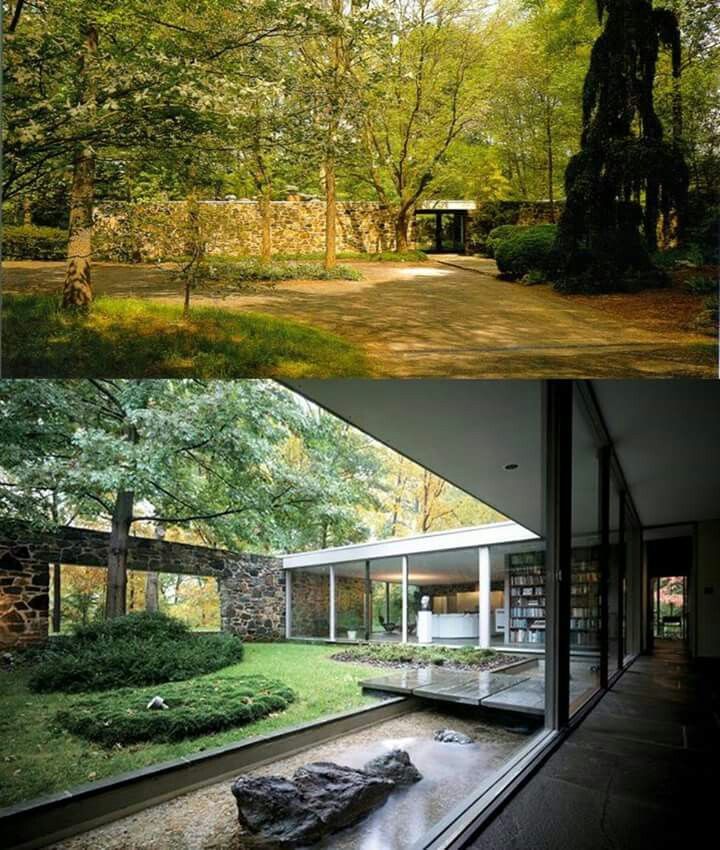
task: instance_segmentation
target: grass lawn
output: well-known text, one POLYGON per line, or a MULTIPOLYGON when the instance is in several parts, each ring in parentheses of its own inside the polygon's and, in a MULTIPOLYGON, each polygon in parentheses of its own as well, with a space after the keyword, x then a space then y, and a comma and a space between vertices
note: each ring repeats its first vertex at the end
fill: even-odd
POLYGON ((183 318, 181 307, 131 299, 97 298, 88 314, 71 315, 59 310, 55 296, 6 294, 3 299, 3 377, 169 377, 224 378, 257 377, 342 377, 367 375, 370 369, 365 356, 358 348, 330 333, 304 324, 259 313, 235 312, 227 308, 192 307, 189 318, 183 318))
MULTIPOLYGON (((375 702, 373 698, 362 695, 357 681, 375 670, 367 665, 342 663, 329 660, 338 647, 286 643, 245 645, 245 661, 211 675, 231 679, 242 675, 261 674, 280 680, 295 691, 296 699, 288 709, 245 726, 180 742, 144 745, 140 744, 109 750, 87 742, 57 728, 54 723, 54 714, 79 696, 60 694, 34 694, 27 690, 28 671, 0 673, 0 807, 54 792, 89 781, 125 772, 256 735, 271 733, 286 727, 375 702)), ((155 688, 162 695, 163 685, 155 688)))

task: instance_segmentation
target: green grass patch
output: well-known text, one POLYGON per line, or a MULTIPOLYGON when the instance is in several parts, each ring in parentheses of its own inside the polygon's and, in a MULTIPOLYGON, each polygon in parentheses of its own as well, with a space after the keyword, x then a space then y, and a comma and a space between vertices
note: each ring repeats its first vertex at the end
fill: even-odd
POLYGON ((258 258, 252 257, 208 256, 203 263, 203 273, 209 285, 218 280, 226 290, 235 287, 242 289, 249 283, 258 282, 277 282, 291 280, 339 280, 356 281, 362 279, 362 274, 356 269, 341 264, 327 270, 321 262, 307 262, 289 259, 274 259, 268 263, 262 263, 258 258))
POLYGON ((409 664, 461 666, 465 667, 484 666, 496 659, 501 660, 501 656, 492 649, 481 649, 469 647, 433 647, 393 644, 363 644, 344 648, 336 654, 343 660, 393 665, 398 664, 409 664))
POLYGON ((330 333, 302 323, 258 313, 237 312, 229 308, 193 307, 186 319, 180 306, 130 299, 97 298, 88 313, 73 314, 60 310, 57 298, 50 296, 7 294, 3 300, 3 360, 5 377, 123 377, 132 378, 155 377, 235 378, 246 377, 333 377, 366 376, 370 370, 366 357, 357 347, 330 333))
POLYGON ((152 689, 125 688, 73 701, 56 713, 56 721, 60 727, 87 740, 109 747, 146 741, 169 742, 245 725, 275 712, 284 711, 295 698, 294 692, 280 681, 257 675, 228 679, 209 677, 160 685, 152 689), (165 709, 151 709, 146 706, 158 694, 169 708, 165 709))
POLYGON ((109 750, 86 741, 64 730, 59 731, 55 722, 56 713, 67 706, 68 697, 62 693, 40 694, 28 690, 29 671, 25 669, 0 674, 0 806, 63 790, 87 781, 112 776, 258 735, 269 734, 291 726, 373 703, 378 700, 361 693, 357 682, 373 672, 373 667, 356 664, 340 664, 329 659, 338 647, 286 643, 264 644, 246 644, 244 661, 212 675, 212 679, 233 681, 251 675, 268 675, 281 681, 294 692, 295 698, 286 711, 271 714, 242 726, 173 742, 140 743, 109 750))
POLYGON ((212 672, 242 660, 244 647, 239 637, 228 634, 193 634, 185 624, 163 613, 135 613, 77 630, 75 634, 54 638, 33 666, 28 683, 31 690, 39 692, 61 691, 70 692, 105 690, 131 685, 138 686, 177 681, 212 672))

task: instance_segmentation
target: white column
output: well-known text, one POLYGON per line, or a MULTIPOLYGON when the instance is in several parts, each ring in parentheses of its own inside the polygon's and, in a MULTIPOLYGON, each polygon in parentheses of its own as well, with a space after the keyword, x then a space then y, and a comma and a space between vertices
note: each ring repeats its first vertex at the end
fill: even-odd
POLYGON ((481 547, 478 551, 478 576, 479 598, 479 647, 484 648, 490 648, 491 622, 491 600, 490 595, 491 591, 490 572, 490 553, 488 547, 481 547))
POLYGON ((401 639, 402 643, 407 643, 408 633, 408 558, 405 554, 402 558, 402 605, 401 628, 401 639))
POLYGON ((329 638, 332 642, 336 640, 335 607, 335 570, 333 565, 329 565, 329 580, 330 584, 329 589, 329 638))
POLYGON ((285 571, 285 591, 286 595, 285 602, 285 631, 286 639, 291 638, 292 609, 291 594, 291 572, 289 569, 285 571))

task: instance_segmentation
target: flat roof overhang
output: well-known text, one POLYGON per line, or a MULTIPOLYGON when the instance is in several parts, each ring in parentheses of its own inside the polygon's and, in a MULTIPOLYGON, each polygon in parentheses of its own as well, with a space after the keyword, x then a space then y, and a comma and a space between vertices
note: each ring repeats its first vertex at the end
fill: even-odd
POLYGON ((428 533, 423 535, 404 537, 366 543, 355 544, 301 553, 286 554, 282 557, 284 569, 303 568, 388 559, 448 552, 539 540, 538 535, 514 522, 508 521, 480 526, 428 533))

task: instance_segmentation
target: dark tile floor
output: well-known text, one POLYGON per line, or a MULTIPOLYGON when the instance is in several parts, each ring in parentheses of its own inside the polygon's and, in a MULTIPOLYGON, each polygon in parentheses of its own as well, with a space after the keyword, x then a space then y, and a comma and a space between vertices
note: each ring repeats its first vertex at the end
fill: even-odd
POLYGON ((468 847, 477 850, 633 850, 637 848, 685 848, 701 841, 703 846, 720 847, 720 730, 718 726, 718 667, 690 664, 679 642, 659 643, 653 656, 639 658, 553 756, 468 847))

